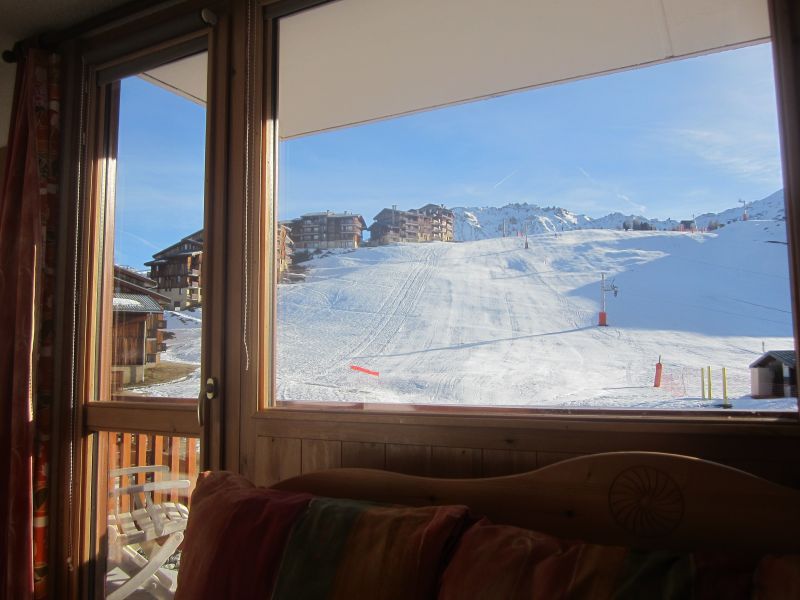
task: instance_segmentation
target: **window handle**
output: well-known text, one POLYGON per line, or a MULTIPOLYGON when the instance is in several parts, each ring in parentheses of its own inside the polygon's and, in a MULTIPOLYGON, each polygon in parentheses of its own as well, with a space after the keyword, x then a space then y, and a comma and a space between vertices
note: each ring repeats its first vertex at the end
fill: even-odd
POLYGON ((200 12, 200 17, 203 22, 207 25, 212 27, 218 24, 218 17, 212 10, 207 8, 203 8, 200 12))
POLYGON ((210 377, 206 379, 205 386, 205 390, 200 395, 198 403, 197 414, 198 422, 201 427, 204 426, 206 400, 212 400, 217 397, 218 391, 218 383, 217 378, 210 377))

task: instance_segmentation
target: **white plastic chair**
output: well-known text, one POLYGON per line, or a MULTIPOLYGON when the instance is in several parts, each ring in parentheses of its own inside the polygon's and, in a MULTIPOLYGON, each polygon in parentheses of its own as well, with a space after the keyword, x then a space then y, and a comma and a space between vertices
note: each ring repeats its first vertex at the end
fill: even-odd
POLYGON ((131 577, 106 597, 110 600, 122 600, 141 587, 151 587, 154 592, 168 593, 173 582, 161 569, 183 540, 189 512, 185 505, 175 502, 153 502, 153 492, 161 490, 188 489, 190 480, 159 481, 137 484, 134 479, 138 474, 155 473, 169 473, 169 467, 165 465, 120 468, 110 471, 109 476, 115 479, 114 488, 108 495, 114 506, 108 517, 108 558, 110 565, 117 566, 131 577), (130 497, 130 511, 120 512, 120 498, 126 495, 130 497), (136 550, 136 545, 144 552, 145 556, 136 550), (127 476, 129 485, 124 485, 127 476))

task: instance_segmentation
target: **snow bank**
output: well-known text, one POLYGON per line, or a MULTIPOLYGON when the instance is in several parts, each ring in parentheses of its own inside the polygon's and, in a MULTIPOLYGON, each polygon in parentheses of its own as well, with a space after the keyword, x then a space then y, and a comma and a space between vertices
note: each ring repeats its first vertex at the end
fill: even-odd
POLYGON ((168 330, 185 329, 191 329, 200 328, 202 323, 202 308, 196 308, 191 310, 177 311, 165 311, 164 313, 168 330))

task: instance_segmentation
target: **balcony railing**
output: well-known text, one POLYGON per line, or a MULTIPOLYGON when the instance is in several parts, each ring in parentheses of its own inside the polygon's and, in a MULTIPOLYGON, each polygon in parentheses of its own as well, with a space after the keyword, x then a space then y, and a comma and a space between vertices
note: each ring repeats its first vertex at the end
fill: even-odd
MULTIPOLYGON (((139 484, 143 484, 147 475, 157 481, 164 480, 189 479, 191 483, 189 489, 181 488, 162 490, 154 492, 154 502, 158 503, 166 501, 179 502, 187 506, 196 483, 199 461, 199 447, 197 438, 191 438, 176 436, 171 437, 153 434, 113 433, 109 435, 109 470, 134 466, 152 466, 167 465, 171 471, 167 474, 157 473, 141 473, 137 475, 139 484)), ((119 512, 126 512, 130 510, 131 500, 127 495, 118 496, 119 512)))

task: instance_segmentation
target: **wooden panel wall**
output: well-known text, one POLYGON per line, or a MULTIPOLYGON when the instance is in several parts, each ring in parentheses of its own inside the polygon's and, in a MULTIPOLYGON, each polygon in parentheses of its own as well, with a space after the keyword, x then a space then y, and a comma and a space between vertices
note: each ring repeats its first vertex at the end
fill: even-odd
POLYGON ((602 452, 641 450, 689 455, 734 466, 780 483, 800 488, 800 424, 795 422, 702 422, 695 418, 660 420, 648 418, 494 417, 405 414, 373 414, 281 409, 274 409, 255 417, 257 435, 254 479, 261 485, 269 485, 281 479, 305 473, 339 467, 374 468, 424 476, 464 478, 500 476, 528 471, 580 455, 602 452))

